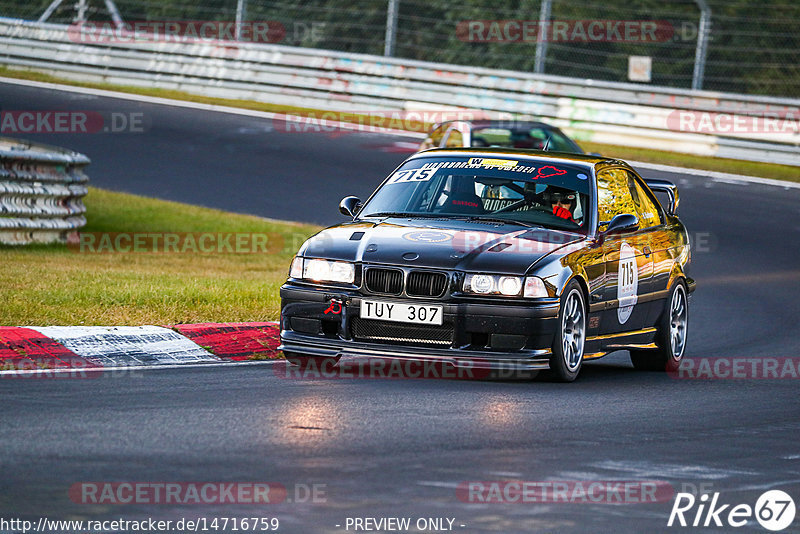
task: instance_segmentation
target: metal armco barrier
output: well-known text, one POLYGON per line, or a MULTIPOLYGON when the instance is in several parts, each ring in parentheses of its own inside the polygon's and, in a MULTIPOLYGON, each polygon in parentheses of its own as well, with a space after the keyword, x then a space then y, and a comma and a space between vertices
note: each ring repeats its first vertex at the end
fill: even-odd
POLYGON ((86 156, 62 149, 4 138, 0 138, 0 243, 13 245, 64 242, 80 228, 86 224, 85 209, 82 199, 87 193, 88 178, 82 170, 90 161, 86 156))
POLYGON ((211 96, 246 99, 313 108, 346 111, 472 109, 540 118, 559 126, 578 139, 720 157, 800 165, 800 100, 674 89, 433 63, 258 43, 140 41, 112 35, 82 34, 73 27, 0 18, 0 64, 49 71, 64 77, 170 89, 211 96), (695 122, 726 113, 726 123, 738 128, 715 127, 697 132, 680 127, 680 112, 696 113, 695 122), (779 122, 766 123, 758 118, 777 114, 779 122))

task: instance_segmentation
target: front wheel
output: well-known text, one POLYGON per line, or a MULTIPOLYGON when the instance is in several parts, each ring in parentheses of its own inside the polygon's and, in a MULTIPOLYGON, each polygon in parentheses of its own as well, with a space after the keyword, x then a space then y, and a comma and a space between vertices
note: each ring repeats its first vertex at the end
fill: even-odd
POLYGON ((657 327, 656 341, 657 349, 653 350, 630 350, 630 356, 632 364, 637 370, 670 372, 677 370, 685 352, 688 326, 688 299, 685 285, 683 281, 678 281, 673 286, 665 305, 664 311, 657 327))
POLYGON ((576 379, 581 369, 583 360, 586 330, 586 307, 583 292, 578 282, 572 281, 567 287, 562 295, 559 313, 559 329, 554 340, 550 362, 550 374, 556 380, 563 382, 571 382, 576 379))

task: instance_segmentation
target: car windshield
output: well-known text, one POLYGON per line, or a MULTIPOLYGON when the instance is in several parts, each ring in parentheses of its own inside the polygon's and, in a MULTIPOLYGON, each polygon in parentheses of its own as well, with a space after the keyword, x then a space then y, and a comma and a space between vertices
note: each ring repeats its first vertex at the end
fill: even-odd
POLYGON ((505 127, 501 125, 474 129, 471 134, 471 146, 476 147, 503 147, 520 148, 545 149, 551 151, 582 153, 584 152, 572 141, 557 130, 547 129, 540 127, 533 127, 513 126, 505 127))
POLYGON ((542 226, 585 233, 591 209, 589 202, 589 170, 580 166, 508 156, 495 158, 477 157, 431 157, 413 158, 395 171, 374 194, 359 213, 358 217, 446 217, 474 219, 542 226))

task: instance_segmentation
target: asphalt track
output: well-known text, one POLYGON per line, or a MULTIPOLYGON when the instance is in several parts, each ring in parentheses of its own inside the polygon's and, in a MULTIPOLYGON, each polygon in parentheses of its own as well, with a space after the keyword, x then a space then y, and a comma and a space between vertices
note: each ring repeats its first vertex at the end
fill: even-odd
MULTIPOLYGON (((347 517, 450 517, 459 532, 722 532, 733 528, 666 528, 672 501, 643 504, 485 504, 461 502, 455 490, 464 481, 663 480, 678 491, 696 488, 719 493, 722 503, 753 503, 767 489, 784 489, 800 504, 800 407, 797 379, 688 380, 635 372, 623 351, 585 366, 579 381, 567 385, 544 382, 435 380, 285 380, 268 365, 226 369, 171 369, 110 375, 91 380, 0 379, 0 471, 0 517, 106 519, 278 516, 283 533, 343 533, 347 517), (84 505, 71 502, 66 491, 81 481, 271 481, 287 486, 325 484, 325 503, 290 502, 268 505, 84 505)), ((405 155, 391 150, 397 140, 388 136, 345 133, 286 133, 286 127, 258 119, 0 84, 0 106, 4 110, 83 110, 145 113, 150 127, 142 134, 46 134, 28 138, 75 149, 91 156, 90 175, 95 186, 279 218, 335 224, 337 200, 346 194, 366 195, 405 155)), ((798 357, 797 321, 800 316, 800 190, 720 181, 694 176, 644 171, 646 176, 671 178, 682 190, 680 213, 695 240, 692 273, 699 283, 691 307, 688 358, 720 357, 739 358, 798 357)), ((752 520, 738 532, 766 532, 752 520)), ((785 532, 800 532, 800 518, 785 532)))

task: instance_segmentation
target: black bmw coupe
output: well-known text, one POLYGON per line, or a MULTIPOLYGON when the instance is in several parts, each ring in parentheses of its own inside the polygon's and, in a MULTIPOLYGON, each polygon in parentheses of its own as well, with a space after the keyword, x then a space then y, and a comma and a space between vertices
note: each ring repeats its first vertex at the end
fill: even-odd
POLYGON ((634 367, 647 370, 675 370, 686 351, 689 297, 696 283, 686 274, 691 252, 687 231, 675 214, 679 195, 673 183, 643 179, 626 162, 602 157, 530 150, 463 148, 430 150, 414 154, 388 176, 367 201, 345 197, 339 209, 352 220, 324 230, 304 242, 292 263, 288 279, 281 289, 281 348, 288 360, 305 365, 347 356, 435 361, 471 368, 547 369, 556 380, 571 381, 578 376, 583 362, 617 350, 629 350, 634 367))

